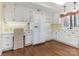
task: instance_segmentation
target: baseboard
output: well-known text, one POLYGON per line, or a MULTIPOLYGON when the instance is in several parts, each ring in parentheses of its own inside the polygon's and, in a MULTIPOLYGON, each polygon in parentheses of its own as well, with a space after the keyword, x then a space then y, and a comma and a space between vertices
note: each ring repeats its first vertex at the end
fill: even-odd
POLYGON ((29 43, 24 45, 26 46, 25 47, 33 44, 29 43))

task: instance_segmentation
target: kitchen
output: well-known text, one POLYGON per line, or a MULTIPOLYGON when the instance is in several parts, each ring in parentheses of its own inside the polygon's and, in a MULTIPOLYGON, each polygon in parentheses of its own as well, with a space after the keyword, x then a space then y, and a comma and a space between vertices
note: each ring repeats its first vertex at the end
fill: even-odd
POLYGON ((1 35, 0 36, 0 51, 3 52, 11 50, 13 51, 18 49, 26 47, 26 48, 31 45, 37 45, 50 41, 54 40, 65 44, 73 47, 76 49, 77 48, 79 48, 79 29, 78 31, 79 27, 79 11, 78 4, 79 6, 78 2, 68 2, 63 5, 64 6, 51 2, 4 2, 2 3, 1 1, 0 6, 1 6, 0 11, 1 12, 0 15, 0 29, 1 27, 0 31, 1 35), (55 7, 57 8, 54 8, 55 7))

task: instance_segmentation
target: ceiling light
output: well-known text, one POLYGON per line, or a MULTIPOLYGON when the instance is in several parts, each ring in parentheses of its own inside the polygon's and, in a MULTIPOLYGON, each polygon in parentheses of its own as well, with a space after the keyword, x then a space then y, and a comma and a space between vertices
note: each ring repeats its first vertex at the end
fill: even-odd
POLYGON ((66 3, 67 2, 54 2, 57 4, 62 5, 66 3))
POLYGON ((53 2, 57 4, 62 5, 67 2, 63 0, 53 0, 53 2))

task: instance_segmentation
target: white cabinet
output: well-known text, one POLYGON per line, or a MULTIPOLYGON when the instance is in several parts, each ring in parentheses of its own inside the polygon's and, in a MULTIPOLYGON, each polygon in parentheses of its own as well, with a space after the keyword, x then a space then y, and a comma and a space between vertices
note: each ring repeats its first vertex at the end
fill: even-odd
POLYGON ((57 31, 57 33, 53 32, 53 35, 52 35, 55 40, 66 44, 71 46, 79 48, 78 44, 79 46, 79 32, 78 31, 68 30, 64 30, 66 29, 57 31), (57 37, 57 38, 56 39, 56 37, 57 37))
POLYGON ((32 35, 32 30, 26 30, 25 35, 25 46, 31 45, 32 43, 32 38, 33 40, 32 35))
POLYGON ((11 21, 24 22, 28 21, 30 18, 31 9, 24 6, 19 5, 14 3, 5 3, 4 6, 5 6, 3 10, 4 10, 4 11, 3 15, 5 20, 7 21, 11 21))
POLYGON ((14 17, 16 21, 24 21, 24 13, 23 12, 24 8, 18 5, 16 5, 15 10, 15 12, 14 17))
POLYGON ((14 18, 14 4, 8 3, 4 4, 5 6, 3 10, 4 10, 3 15, 5 20, 8 21, 12 21, 14 18))
POLYGON ((15 10, 14 14, 15 13, 14 15, 15 21, 25 22, 29 20, 30 18, 30 9, 27 8, 23 6, 17 5, 16 4, 15 10))
POLYGON ((57 39, 57 31, 52 31, 52 37, 53 39, 57 39))
POLYGON ((56 37, 56 40, 61 41, 62 41, 62 34, 61 30, 58 30, 55 35, 56 35, 57 39, 56 37))
POLYGON ((71 38, 70 42, 71 40, 70 44, 71 42, 71 45, 78 47, 79 42, 79 38, 78 35, 79 37, 79 32, 77 31, 72 31, 71 29, 70 33, 71 32, 70 36, 68 35, 69 38, 71 38))
POLYGON ((44 34, 48 36, 46 36, 47 40, 51 40, 54 36, 53 37, 52 33, 55 35, 52 30, 52 29, 49 28, 49 30, 48 28, 46 32, 48 33, 44 34))
POLYGON ((5 34, 2 35, 2 40, 3 44, 2 45, 2 49, 3 51, 12 49, 13 47, 13 35, 9 33, 5 34))

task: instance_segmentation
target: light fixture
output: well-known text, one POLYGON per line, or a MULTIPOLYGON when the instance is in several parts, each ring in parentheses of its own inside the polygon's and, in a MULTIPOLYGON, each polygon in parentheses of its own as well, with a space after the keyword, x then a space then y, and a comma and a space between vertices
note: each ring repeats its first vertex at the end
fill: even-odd
POLYGON ((62 0, 53 0, 53 2, 59 5, 62 5, 68 1, 62 0))
POLYGON ((78 2, 73 2, 74 6, 74 8, 73 12, 74 12, 78 11, 76 9, 76 3, 78 2))
POLYGON ((64 13, 62 14, 66 14, 66 6, 64 6, 64 13))

